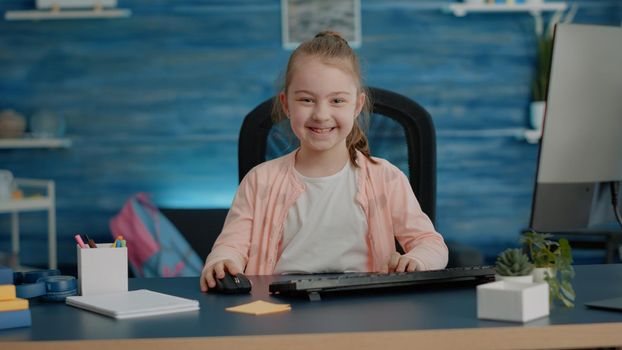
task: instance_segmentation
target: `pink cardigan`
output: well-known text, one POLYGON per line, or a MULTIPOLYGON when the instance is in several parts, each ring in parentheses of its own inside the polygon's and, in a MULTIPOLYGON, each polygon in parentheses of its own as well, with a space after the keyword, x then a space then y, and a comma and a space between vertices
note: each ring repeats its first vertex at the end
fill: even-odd
MULTIPOLYGON (((223 229, 206 260, 206 267, 228 258, 233 261, 247 275, 266 275, 273 274, 279 256, 284 223, 288 210, 305 189, 304 185, 298 180, 293 171, 296 151, 282 157, 262 163, 251 170, 242 181, 226 218, 223 229)), ((357 158, 359 169, 357 202, 362 206, 368 221, 367 243, 369 248, 368 271, 385 272, 391 255, 395 250, 394 236, 403 248, 407 256, 415 260, 422 269, 440 269, 446 266, 448 258, 448 250, 441 235, 435 231, 433 224, 422 210, 414 195, 407 178, 399 169, 383 159, 377 158, 378 164, 373 164, 359 152, 357 158)))

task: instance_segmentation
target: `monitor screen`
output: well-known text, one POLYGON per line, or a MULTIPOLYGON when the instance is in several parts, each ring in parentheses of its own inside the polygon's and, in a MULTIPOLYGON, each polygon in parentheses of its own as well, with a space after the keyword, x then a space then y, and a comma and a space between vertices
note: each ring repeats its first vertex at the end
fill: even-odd
POLYGON ((562 24, 556 26, 543 131, 540 147, 537 173, 532 206, 531 229, 542 232, 556 232, 589 229, 616 222, 610 192, 610 184, 622 182, 622 27, 562 24))

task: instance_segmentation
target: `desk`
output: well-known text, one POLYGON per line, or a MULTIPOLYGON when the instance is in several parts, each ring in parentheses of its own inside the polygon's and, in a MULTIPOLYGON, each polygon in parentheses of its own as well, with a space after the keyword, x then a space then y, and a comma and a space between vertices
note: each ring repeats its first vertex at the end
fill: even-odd
POLYGON ((550 316, 524 324, 478 320, 476 316, 476 294, 473 287, 398 292, 324 297, 320 302, 270 297, 267 292, 268 283, 278 277, 269 276, 251 277, 254 285, 251 295, 225 295, 203 294, 199 291, 197 278, 178 278, 130 279, 130 289, 146 288, 201 301, 201 311, 132 320, 117 320, 61 304, 31 303, 33 327, 0 331, 0 347, 4 349, 76 349, 80 348, 117 349, 213 349, 358 349, 401 348, 442 349, 568 348, 622 346, 622 313, 589 309, 584 306, 584 302, 622 295, 622 264, 600 265, 578 266, 575 284, 577 295, 577 307, 569 309, 558 307, 553 310, 550 316), (225 312, 225 308, 258 299, 292 304, 291 312, 260 316, 225 312), (22 340, 37 340, 36 345, 22 340))

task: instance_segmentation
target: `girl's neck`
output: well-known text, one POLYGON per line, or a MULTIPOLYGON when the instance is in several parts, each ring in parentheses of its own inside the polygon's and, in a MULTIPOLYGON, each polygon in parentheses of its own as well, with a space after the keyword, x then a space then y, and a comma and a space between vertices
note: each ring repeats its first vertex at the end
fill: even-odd
POLYGON ((296 153, 295 169, 304 176, 313 178, 316 177, 324 177, 333 175, 342 170, 345 165, 349 160, 349 154, 347 148, 336 147, 336 148, 329 151, 316 152, 314 151, 302 148, 296 153))

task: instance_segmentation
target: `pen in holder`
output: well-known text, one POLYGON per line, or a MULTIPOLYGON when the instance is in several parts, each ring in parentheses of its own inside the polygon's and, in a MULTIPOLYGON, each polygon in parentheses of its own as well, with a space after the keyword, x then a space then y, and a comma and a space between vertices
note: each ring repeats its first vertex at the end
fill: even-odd
POLYGON ((77 245, 78 277, 79 293, 82 295, 91 295, 124 292, 128 290, 128 262, 127 247, 115 247, 110 243, 105 244, 97 244, 97 248, 81 248, 77 245))

